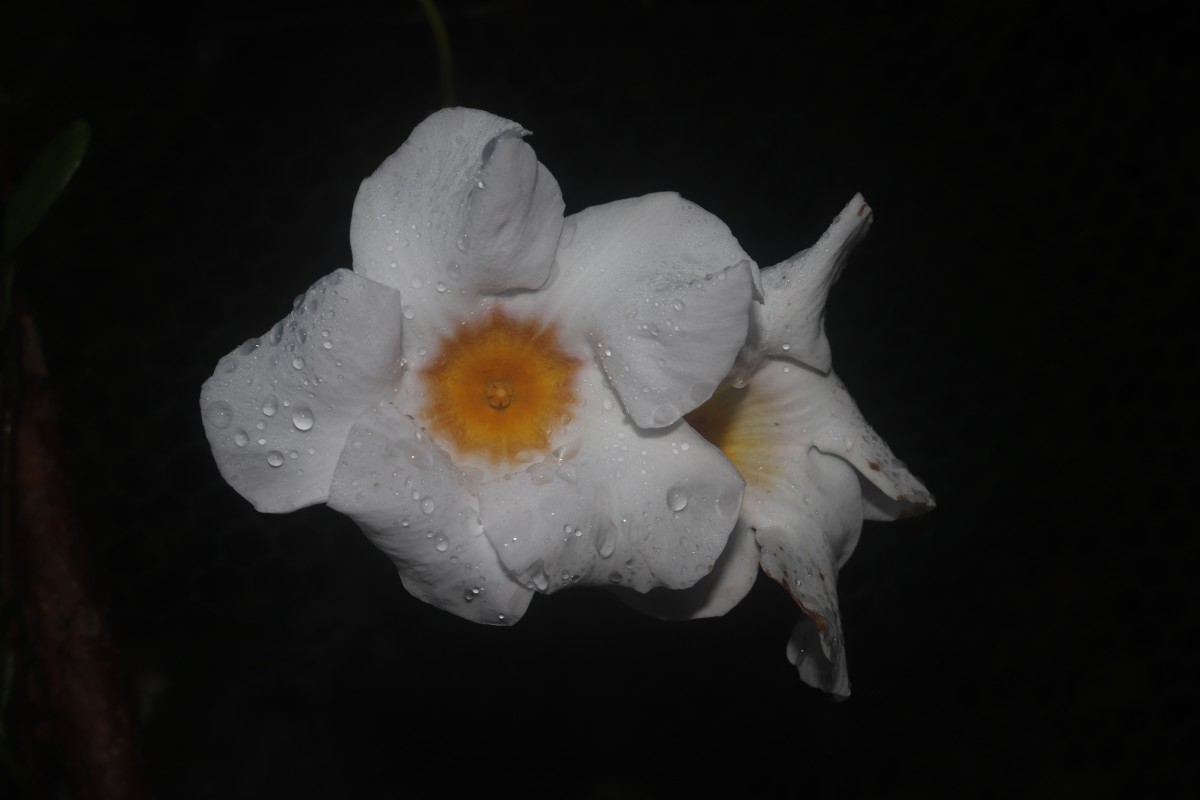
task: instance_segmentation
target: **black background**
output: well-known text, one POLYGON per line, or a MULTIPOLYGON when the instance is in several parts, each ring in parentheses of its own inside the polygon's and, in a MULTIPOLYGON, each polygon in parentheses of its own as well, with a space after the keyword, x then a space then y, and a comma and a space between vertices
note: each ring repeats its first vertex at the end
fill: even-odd
POLYGON ((836 365, 869 421, 939 498, 932 515, 893 524, 870 523, 840 582, 853 696, 840 704, 801 684, 783 653, 796 609, 765 579, 726 619, 673 625, 642 618, 601 591, 576 590, 538 599, 515 629, 474 627, 408 597, 387 561, 343 518, 321 506, 281 517, 259 515, 220 480, 204 439, 196 397, 219 357, 286 315, 293 297, 326 272, 349 265, 348 224, 357 185, 441 102, 436 47, 418 3, 263 12, 217 2, 152 13, 131 4, 15 4, 3 14, 6 160, 16 175, 59 127, 80 116, 94 128, 92 148, 74 183, 23 257, 19 281, 34 308, 63 414, 87 536, 112 593, 115 623, 137 688, 153 779, 161 798, 528 796, 663 798, 710 791, 750 797, 1123 796, 1195 789, 1195 601, 1195 406, 1182 389, 1194 375, 1198 138, 1190 122, 1196 75, 1180 57, 1196 40, 1195 20, 1136 4, 1078 15, 1042 3, 1008 2, 986 11, 956 3, 874 12, 858 4, 496 1, 441 4, 454 52, 455 101, 518 120, 562 186, 569 212, 622 197, 674 189, 722 218, 764 267, 810 245, 856 190, 872 203, 877 221, 833 293, 827 322, 836 365))

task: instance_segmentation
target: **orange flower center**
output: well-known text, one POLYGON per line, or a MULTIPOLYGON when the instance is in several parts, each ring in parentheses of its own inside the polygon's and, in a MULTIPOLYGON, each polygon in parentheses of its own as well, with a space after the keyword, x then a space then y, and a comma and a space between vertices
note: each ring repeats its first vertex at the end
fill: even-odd
POLYGON ((460 454, 479 456, 493 464, 516 461, 550 449, 553 433, 571 419, 576 399, 573 378, 582 361, 568 353, 560 343, 557 328, 534 319, 516 320, 497 307, 484 317, 463 324, 454 335, 442 338, 429 365, 420 371, 427 400, 420 416, 434 434, 453 446, 460 454))

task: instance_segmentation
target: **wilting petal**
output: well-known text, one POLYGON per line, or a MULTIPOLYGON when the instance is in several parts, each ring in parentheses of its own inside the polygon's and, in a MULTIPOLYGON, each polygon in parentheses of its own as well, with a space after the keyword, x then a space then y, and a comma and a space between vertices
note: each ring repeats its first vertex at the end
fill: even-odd
MULTIPOLYGON (((855 493, 862 496, 867 518, 894 518, 932 507, 933 499, 916 478, 893 456, 887 446, 862 417, 840 380, 832 373, 824 374, 785 359, 767 358, 753 374, 747 387, 739 390, 724 383, 713 399, 688 419, 727 454, 747 480, 747 491, 742 513, 749 526, 760 529, 784 526, 812 502, 814 485, 808 451, 813 448, 842 458, 857 469, 871 490, 855 493)), ((851 536, 831 542, 839 564, 849 558, 857 541, 858 529, 851 536)))
POLYGON ((525 612, 532 594, 513 581, 503 570, 484 535, 470 485, 449 459, 412 420, 389 405, 383 403, 363 413, 352 430, 334 476, 328 506, 353 518, 369 539, 395 562, 405 588, 418 598, 466 619, 487 624, 513 624, 525 612))
POLYGON ((824 317, 827 297, 851 251, 867 232, 871 221, 871 211, 861 195, 856 194, 815 245, 785 261, 760 272, 765 292, 765 304, 756 307, 756 348, 760 355, 785 356, 823 372, 828 372, 831 366, 831 351, 824 329, 824 317))
POLYGON ((533 463, 521 472, 485 482, 480 488, 480 509, 486 533, 507 569, 523 583, 544 592, 576 584, 627 586, 643 592, 655 587, 686 588, 710 572, 721 553, 737 518, 744 483, 728 461, 686 424, 648 436, 629 423, 619 409, 600 410, 591 405, 571 429, 578 439, 555 452, 549 461, 533 463))
POLYGON ((740 520, 712 571, 690 588, 675 590, 656 588, 644 594, 631 591, 621 591, 619 595, 623 601, 641 612, 663 619, 685 619, 704 618, 724 615, 742 600, 753 586, 759 571, 759 549, 752 530, 740 520))
POLYGON ((593 207, 571 217, 566 224, 553 282, 535 297, 521 299, 559 317, 566 328, 587 338, 597 359, 635 423, 644 428, 666 427, 708 398, 729 369, 746 336, 754 266, 722 221, 676 195, 663 193, 593 207))
POLYGON ((534 289, 544 284, 554 258, 563 221, 563 200, 557 183, 520 137, 528 133, 516 123, 481 111, 453 107, 435 113, 419 125, 404 144, 361 184, 351 219, 351 243, 356 271, 403 291, 422 288, 430 301, 422 307, 471 305, 480 293, 496 293, 515 288, 534 289))
POLYGON ((828 419, 814 439, 814 445, 823 452, 839 456, 854 466, 884 497, 880 498, 873 493, 867 493, 866 498, 870 501, 871 519, 894 519, 904 516, 912 516, 934 508, 934 498, 923 485, 892 452, 888 446, 868 424, 858 409, 845 386, 837 376, 831 373, 822 385, 828 405, 828 419))
POLYGON ((222 476, 261 512, 285 512, 325 501, 346 436, 358 415, 400 377, 401 320, 399 293, 347 270, 339 270, 315 283, 298 301, 293 311, 260 339, 251 339, 219 362, 215 374, 202 386, 201 401, 206 433, 222 476))
POLYGON ((785 527, 759 527, 755 535, 761 550, 761 564, 764 572, 787 590, 807 618, 798 625, 788 648, 789 659, 797 666, 804 682, 837 695, 846 696, 849 690, 836 588, 838 557, 832 543, 856 537, 863 520, 858 480, 853 469, 842 460, 813 450, 807 454, 812 485, 808 505, 785 527))

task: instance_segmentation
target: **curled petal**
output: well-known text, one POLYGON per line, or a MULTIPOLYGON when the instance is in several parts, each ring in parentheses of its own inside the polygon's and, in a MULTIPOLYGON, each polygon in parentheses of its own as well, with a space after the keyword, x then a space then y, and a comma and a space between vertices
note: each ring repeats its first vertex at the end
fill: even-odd
POLYGON ((563 222, 563 203, 559 185, 520 137, 528 133, 516 123, 478 110, 454 108, 437 112, 418 125, 404 145, 363 182, 357 196, 351 222, 351 240, 355 270, 397 289, 423 291, 435 305, 470 305, 480 295, 520 288, 533 289, 543 285, 551 267, 563 222))
POLYGON ((887 520, 920 514, 933 508, 936 501, 919 479, 914 476, 864 419, 845 386, 835 374, 830 373, 823 385, 829 412, 826 424, 822 426, 814 441, 815 446, 823 452, 839 456, 854 466, 878 492, 866 492, 870 519, 887 520))
POLYGON ((200 398, 206 433, 222 476, 261 512, 285 512, 325 501, 347 433, 360 413, 400 377, 401 320, 399 293, 347 270, 339 270, 318 281, 299 299, 291 313, 262 337, 250 340, 221 360, 213 376, 204 383, 200 398))
POLYGON ((861 195, 856 194, 815 245, 784 261, 760 272, 765 292, 765 303, 755 309, 756 346, 759 359, 763 355, 788 357, 825 373, 831 368, 831 351, 824 329, 825 306, 830 289, 842 270, 851 250, 865 235, 871 223, 871 210, 861 195))
POLYGON ((579 439, 520 472, 485 482, 480 488, 480 509, 486 533, 507 569, 523 583, 540 591, 553 591, 573 584, 625 586, 644 592, 659 585, 677 589, 693 585, 712 570, 736 522, 744 483, 726 458, 685 424, 648 436, 642 434, 614 408, 606 412, 590 410, 573 428, 579 439))
POLYGON ((644 428, 667 427, 708 398, 729 369, 747 334, 754 266, 722 221, 676 195, 663 193, 593 207, 571 217, 567 222, 552 283, 537 297, 572 330, 585 334, 597 359, 635 424, 644 428))
POLYGON ((836 695, 848 696, 849 688, 836 587, 838 564, 832 543, 858 534, 863 520, 858 481, 853 469, 842 460, 813 450, 809 452, 814 489, 810 505, 786 527, 761 527, 754 533, 761 550, 761 564, 765 573, 784 587, 805 614, 788 645, 788 656, 806 683, 836 695))
MULTIPOLYGON (((855 489, 855 497, 861 497, 867 519, 885 519, 915 514, 932 507, 933 499, 917 479, 910 473, 863 418, 846 389, 834 373, 824 374, 785 359, 768 358, 752 376, 746 389, 736 389, 724 384, 712 401, 690 418, 728 453, 748 481, 743 516, 751 527, 762 529, 786 524, 793 516, 804 513, 818 491, 809 456, 810 448, 838 456, 854 467, 869 490, 855 489)), ((854 528, 843 538, 831 542, 838 564, 846 562, 857 543, 858 529, 854 528)))
POLYGON ((752 530, 740 520, 712 571, 690 588, 674 590, 658 588, 643 594, 631 591, 619 591, 619 597, 629 605, 646 614, 663 619, 681 620, 713 617, 725 615, 746 596, 753 586, 759 571, 759 549, 752 530))
POLYGON ((449 459, 411 419, 385 403, 365 411, 354 425, 334 476, 328 506, 353 518, 367 537, 395 563, 405 588, 416 597, 466 619, 487 624, 513 625, 523 614, 532 595, 506 575, 483 533, 470 485, 449 459))

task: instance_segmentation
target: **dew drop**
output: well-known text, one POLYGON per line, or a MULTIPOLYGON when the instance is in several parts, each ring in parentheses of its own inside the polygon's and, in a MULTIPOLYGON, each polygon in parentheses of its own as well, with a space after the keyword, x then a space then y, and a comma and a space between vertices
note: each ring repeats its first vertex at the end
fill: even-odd
POLYGON ((655 408, 651 417, 651 422, 656 426, 664 426, 672 424, 679 419, 680 415, 679 411, 674 405, 668 404, 662 404, 655 408))
POLYGON ((332 349, 333 345, 330 341, 324 341, 322 347, 327 350, 332 349))
POLYGON ((433 513, 435 509, 435 504, 432 498, 427 497, 420 500, 420 507, 423 513, 428 515, 433 513))
POLYGON ((206 412, 206 417, 210 425, 218 429, 226 429, 231 423, 233 414, 232 409, 228 403, 222 400, 218 400, 208 405, 206 412))
POLYGON ((404 318, 409 320, 413 319, 415 315, 415 311, 411 305, 405 305, 402 309, 402 313, 404 318))
POLYGON ((269 417, 274 416, 277 410, 277 404, 278 402, 276 396, 272 394, 267 396, 263 403, 261 410, 264 415, 269 417))
POLYGON ((447 274, 451 279, 456 281, 461 279, 462 273, 460 265, 456 262, 451 262, 447 267, 447 274))
POLYGON ((411 284, 414 289, 420 289, 423 285, 423 280, 419 277, 412 277, 411 284))
POLYGON ((257 444, 261 446, 265 445, 267 440, 261 437, 257 439, 257 444))
POLYGON ((603 531, 596 541, 596 549, 601 558, 610 558, 615 550, 617 538, 617 532, 614 524, 610 522, 605 527, 603 531))
POLYGON ((268 334, 268 340, 271 345, 278 345, 280 342, 282 337, 284 325, 283 321, 278 321, 271 329, 268 334))
POLYGON ((294 369, 299 370, 304 369, 305 365, 303 358, 299 357, 295 357, 292 361, 292 365, 294 369))
POLYGON ((292 419, 293 424, 299 431, 309 431, 313 426, 315 421, 312 411, 306 405, 299 405, 293 410, 292 419))
POLYGON ((448 538, 443 534, 438 533, 435 542, 435 549, 440 552, 447 552, 449 545, 448 538))
POLYGON ((603 408, 607 411, 611 411, 613 408, 613 402, 611 398, 606 397, 602 402, 603 408))
POLYGON ((677 512, 682 510, 687 506, 689 498, 687 494, 682 488, 676 487, 668 491, 666 498, 667 505, 670 510, 677 512))
POLYGON ((273 467, 279 467, 284 463, 283 455, 278 451, 271 451, 267 456, 267 463, 273 467))
POLYGON ((672 304, 673 309, 677 312, 683 312, 686 308, 685 303, 681 300, 676 299, 672 304))
POLYGON ((439 281, 436 285, 437 292, 441 293, 445 293, 448 288, 446 283, 439 281))
POLYGON ((234 434, 233 440, 236 446, 243 447, 247 445, 249 441, 249 437, 244 430, 239 430, 234 434))

